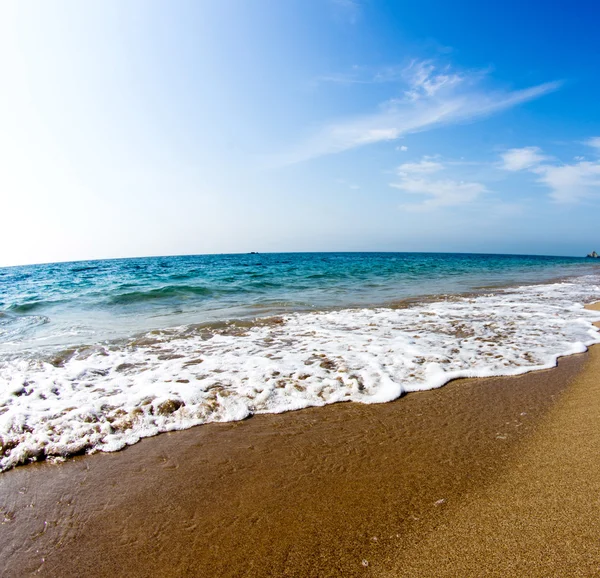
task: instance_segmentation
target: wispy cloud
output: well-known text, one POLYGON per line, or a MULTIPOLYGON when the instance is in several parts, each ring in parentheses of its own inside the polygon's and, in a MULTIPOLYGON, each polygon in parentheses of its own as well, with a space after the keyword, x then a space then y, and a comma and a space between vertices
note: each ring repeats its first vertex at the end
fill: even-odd
POLYGON ((414 178, 406 178, 398 183, 392 183, 391 186, 411 194, 423 195, 429 198, 420 203, 402 204, 401 209, 420 211, 443 207, 455 206, 473 202, 482 194, 487 192, 487 188, 481 183, 473 182, 462 182, 451 180, 430 180, 414 178))
POLYGON ((538 180, 552 189, 550 196, 553 200, 563 203, 572 203, 587 199, 600 199, 600 162, 581 161, 574 164, 568 164, 556 166, 548 165, 541 165, 532 169, 539 176, 538 180))
POLYGON ((594 148, 600 149, 600 137, 592 137, 585 142, 585 144, 594 148))
POLYGON ((502 168, 509 171, 518 171, 538 165, 549 158, 541 153, 540 147, 532 147, 514 148, 507 151, 501 155, 502 160, 501 167, 502 168))
MULTIPOLYGON (((558 89, 561 82, 551 82, 515 91, 485 89, 482 85, 486 72, 454 72, 448 66, 440 67, 431 61, 420 62, 414 61, 402 69, 391 67, 380 77, 393 79, 399 86, 402 97, 390 99, 378 106, 378 111, 325 125, 310 138, 288 153, 278 158, 278 164, 290 164, 379 142, 392 141, 404 135, 428 130, 439 126, 467 122, 496 113, 542 96, 558 89)), ((376 83, 377 74, 372 74, 371 81, 376 83)))
POLYGON ((403 76, 407 79, 409 87, 405 92, 405 95, 408 99, 413 101, 425 98, 432 98, 437 94, 444 91, 448 91, 464 82, 468 78, 463 74, 453 73, 448 65, 440 70, 436 68, 435 64, 431 61, 419 61, 413 60, 410 64, 403 72, 403 76))
POLYGON ((330 73, 318 77, 313 81, 318 84, 325 83, 329 83, 345 85, 362 84, 366 85, 371 84, 376 84, 397 83, 406 79, 408 71, 411 65, 407 66, 403 65, 387 66, 375 68, 365 66, 353 65, 349 71, 330 73))
POLYGON ((398 174, 401 176, 405 176, 413 174, 418 174, 438 172, 445 167, 442 163, 430 160, 430 157, 424 157, 421 161, 414 163, 404 163, 398 167, 398 174))
POLYGON ((408 64, 381 66, 376 68, 365 66, 354 65, 347 72, 339 72, 322 75, 314 79, 319 83, 356 84, 384 84, 389 83, 402 84, 405 88, 404 94, 412 99, 421 95, 433 96, 440 89, 469 79, 482 78, 487 71, 471 71, 467 73, 453 72, 449 65, 439 66, 432 60, 422 60, 412 59, 408 64))
POLYGON ((430 175, 446 170, 446 165, 438 161, 433 161, 428 157, 424 157, 420 162, 403 164, 398 167, 398 175, 401 179, 397 182, 390 183, 390 186, 409 194, 425 197, 419 202, 402 204, 401 209, 415 211, 425 211, 445 207, 458 206, 474 202, 483 194, 489 192, 486 186, 479 182, 460 181, 448 178, 431 178, 430 175))
MULTIPOLYGON (((580 157, 576 157, 574 163, 564 163, 548 162, 551 158, 543 155, 538 147, 526 147, 521 149, 512 149, 502 156, 503 162, 502 167, 510 171, 527 170, 536 175, 538 182, 543 184, 551 190, 550 197, 555 201, 561 203, 574 203, 586 200, 600 199, 600 161, 587 161, 580 157)), ((595 137, 586 141, 587 145, 596 148, 600 148, 600 137, 595 137)))

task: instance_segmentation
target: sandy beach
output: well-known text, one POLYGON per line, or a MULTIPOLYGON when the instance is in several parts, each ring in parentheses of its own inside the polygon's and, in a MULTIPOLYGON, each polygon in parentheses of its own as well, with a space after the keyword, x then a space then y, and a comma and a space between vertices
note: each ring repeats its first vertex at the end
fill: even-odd
POLYGON ((17 468, 0 475, 0 555, 3 576, 336 576, 588 576, 600 573, 599 507, 600 473, 598 419, 600 415, 600 347, 594 346, 588 353, 561 359, 558 368, 515 377, 455 381, 440 389, 413 394, 386 405, 339 404, 276 415, 259 415, 243 422, 208 425, 147 439, 119 453, 80 456, 59 464, 43 463, 17 468))
POLYGON ((560 578, 600 576, 600 134, 598 29, 600 2, 566 3, 322 0, 132 1, 0 1, 0 183, 2 215, 0 230, 0 578, 560 578))

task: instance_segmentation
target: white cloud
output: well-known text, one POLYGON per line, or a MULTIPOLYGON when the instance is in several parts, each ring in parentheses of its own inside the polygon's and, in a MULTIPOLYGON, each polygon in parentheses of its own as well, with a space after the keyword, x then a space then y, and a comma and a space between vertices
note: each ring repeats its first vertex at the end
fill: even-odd
POLYGON ((466 79, 464 75, 449 72, 449 67, 445 67, 441 72, 437 72, 435 64, 431 61, 419 61, 413 60, 409 66, 405 69, 404 74, 408 81, 409 89, 405 91, 405 95, 411 100, 417 100, 422 98, 433 97, 437 93, 443 90, 447 90, 461 83, 466 79))
POLYGON ((408 147, 404 145, 398 147, 396 147, 396 150, 403 152, 404 152, 408 151, 408 147))
POLYGON ((309 139, 287 154, 280 155, 275 159, 275 164, 281 165, 297 163, 313 158, 336 153, 373 143, 394 140, 407 134, 425 131, 440 126, 465 122, 490 115, 540 97, 560 88, 560 82, 551 82, 516 91, 498 90, 489 90, 480 86, 485 76, 482 72, 468 73, 451 72, 448 67, 438 69, 432 61, 413 62, 399 72, 397 68, 391 66, 386 77, 394 78, 400 85, 402 97, 391 99, 381 104, 378 111, 325 125, 309 139))
POLYGON ((592 137, 586 141, 586 144, 589 146, 600 149, 600 137, 592 137))
MULTIPOLYGON (((581 156, 575 157, 575 162, 562 164, 546 162, 552 160, 547 156, 543 155, 538 147, 527 147, 520 149, 511 149, 502 155, 502 168, 512 171, 527 170, 538 176, 537 181, 551 189, 550 196, 554 201, 562 203, 572 203, 587 200, 600 198, 600 161, 587 161, 581 156)), ((600 137, 595 137, 588 140, 586 144, 595 147, 600 147, 600 137)))
POLYGON ((404 79, 404 75, 405 67, 396 66, 392 66, 376 68, 354 65, 348 72, 338 72, 326 74, 315 78, 313 82, 317 84, 322 83, 329 83, 347 85, 398 83, 404 79))
POLYGON ((518 171, 538 165, 549 158, 542 154, 540 148, 531 146, 533 147, 516 148, 511 149, 502 154, 502 163, 501 168, 510 171, 518 171))
POLYGON ((424 157, 421 161, 401 164, 398 168, 399 181, 389 185, 409 194, 426 196, 425 200, 419 203, 402 204, 402 208, 408 210, 425 210, 466 204, 477 200, 480 195, 488 191, 483 183, 449 179, 431 179, 429 175, 445 170, 446 166, 442 162, 430 160, 433 157, 424 157))
POLYGON ((568 164, 556 166, 550 165, 541 165, 531 170, 539 176, 538 181, 553 189, 550 195, 553 200, 563 203, 572 203, 587 199, 600 198, 600 162, 581 161, 574 164, 568 164))
POLYGON ((372 128, 364 131, 360 134, 356 135, 355 139, 356 145, 367 144, 382 141, 394 140, 398 138, 399 134, 397 129, 393 128, 372 128))
POLYGON ((398 173, 400 176, 404 176, 408 174, 420 174, 437 172, 443 169, 444 165, 440 162, 432 161, 426 157, 417 163, 404 163, 398 167, 398 173))
POLYGON ((349 73, 333 73, 320 76, 315 79, 311 82, 315 84, 322 82, 327 82, 339 84, 360 84, 364 82, 359 79, 355 73, 351 72, 349 73))
POLYGON ((487 192, 487 188, 482 183, 458 181, 448 179, 440 180, 429 180, 422 178, 405 177, 399 183, 390 183, 392 187, 414 195, 423 195, 429 198, 420 203, 408 204, 402 205, 402 208, 410 210, 425 210, 443 207, 456 206, 470 203, 478 199, 483 193, 487 192))

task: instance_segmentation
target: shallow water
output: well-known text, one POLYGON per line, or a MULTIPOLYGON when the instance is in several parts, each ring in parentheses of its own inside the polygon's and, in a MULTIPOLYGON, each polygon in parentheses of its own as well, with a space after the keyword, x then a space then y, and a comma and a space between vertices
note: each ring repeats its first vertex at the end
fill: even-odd
POLYGON ((73 346, 131 335, 138 332, 184 324, 251 318, 298 311, 311 311, 335 308, 382 305, 408 298, 430 295, 463 293, 482 287, 540 282, 598 269, 590 259, 493 255, 390 253, 324 253, 314 254, 215 255, 109 260, 0 268, 0 353, 53 346, 73 346))
POLYGON ((558 356, 584 351, 587 345, 600 340, 592 324, 600 315, 583 309, 583 304, 600 299, 600 272, 595 261, 574 258, 386 253, 382 254, 288 254, 173 257, 58 264, 0 269, 0 435, 3 441, 0 468, 5 469, 28 460, 94 450, 114 451, 152 434, 213 421, 240 420, 254 413, 272 413, 343 401, 381 404, 407 392, 438 387, 455 377, 515 374, 554 365, 558 356))

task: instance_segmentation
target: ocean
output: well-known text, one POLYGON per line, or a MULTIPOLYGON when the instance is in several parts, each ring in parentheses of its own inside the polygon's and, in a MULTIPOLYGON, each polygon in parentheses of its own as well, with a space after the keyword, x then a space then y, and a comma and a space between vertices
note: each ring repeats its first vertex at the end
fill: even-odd
POLYGON ((185 256, 92 261, 0 268, 0 471, 38 459, 60 460, 80 452, 116 451, 145 437, 210 422, 242 420, 256 413, 274 413, 339 402, 383 403, 396 399, 405 393, 438 387, 457 377, 511 375, 554 366, 559 356, 582 352, 600 337, 592 322, 600 320, 600 314, 583 309, 583 304, 600 300, 600 264, 592 259, 557 257, 466 254, 392 253, 307 253, 185 256))

